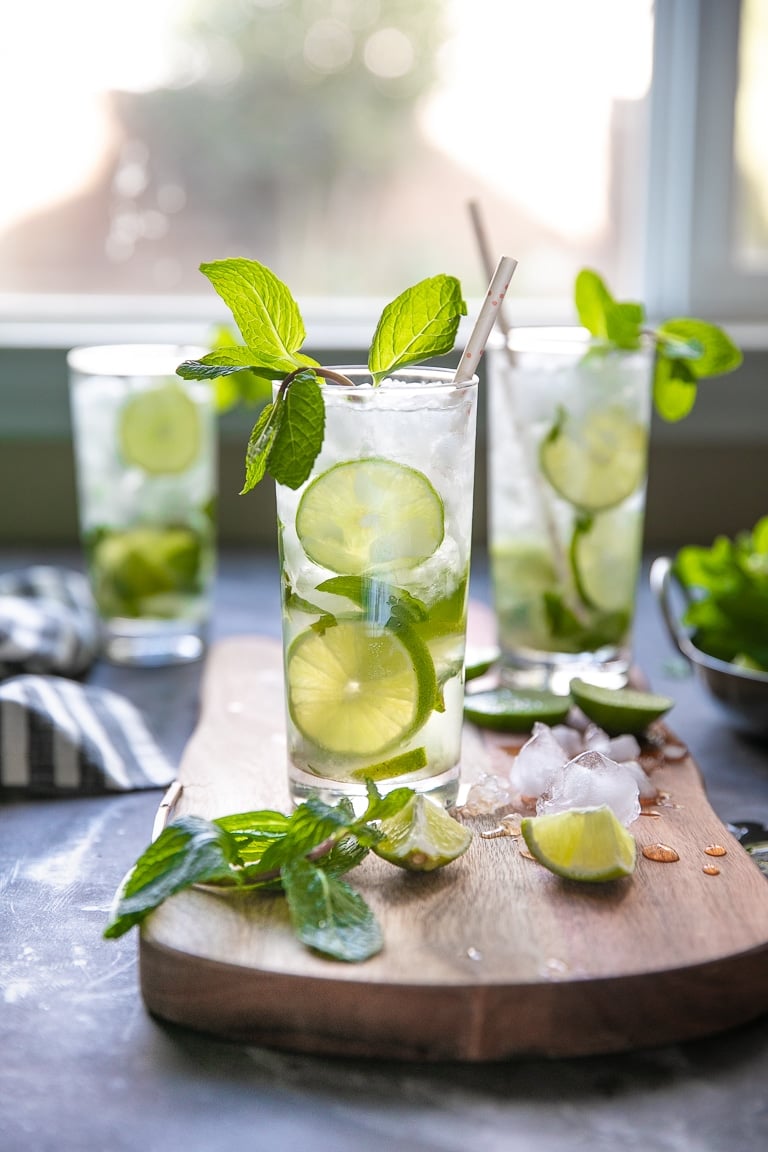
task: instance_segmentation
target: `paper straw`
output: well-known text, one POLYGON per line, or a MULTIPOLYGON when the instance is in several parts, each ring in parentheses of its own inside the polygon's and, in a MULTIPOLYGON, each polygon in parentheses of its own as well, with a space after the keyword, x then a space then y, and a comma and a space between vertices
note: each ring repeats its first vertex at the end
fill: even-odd
POLYGON ((518 262, 512 257, 502 256, 499 260, 481 308, 454 377, 454 383, 463 383, 471 379, 475 373, 485 348, 489 336, 499 314, 499 310, 518 262))
MULTIPOLYGON (((494 268, 491 253, 491 249, 486 228, 479 203, 475 200, 469 200, 468 208, 481 260, 484 275, 490 280, 493 274, 494 268)), ((505 338, 511 333, 511 324, 507 318, 505 309, 503 305, 499 308, 498 319, 498 325, 505 338)))

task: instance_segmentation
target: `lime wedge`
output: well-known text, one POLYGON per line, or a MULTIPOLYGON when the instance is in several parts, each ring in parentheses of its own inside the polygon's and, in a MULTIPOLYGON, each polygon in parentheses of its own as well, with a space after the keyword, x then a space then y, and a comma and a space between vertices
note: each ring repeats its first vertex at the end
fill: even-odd
POLYGON ((669 697, 630 688, 611 689, 593 685, 580 679, 573 679, 570 684, 571 693, 575 702, 588 718, 610 735, 631 734, 640 734, 655 720, 667 713, 674 706, 674 700, 669 697))
POLYGON ((467 648, 465 655, 465 680, 469 681, 478 678, 488 672, 500 657, 500 653, 497 647, 487 647, 467 648))
POLYGON ((565 410, 561 410, 555 423, 541 444, 539 456, 542 472, 557 493, 571 504, 587 511, 598 511, 618 505, 642 485, 646 472, 647 436, 645 429, 621 408, 614 406, 589 414, 582 420, 573 419, 565 410))
POLYGON ((408 627, 373 627, 358 618, 340 619, 321 630, 310 628, 297 637, 287 652, 286 667, 289 712, 296 726, 305 738, 326 751, 341 755, 366 756, 378 754, 405 742, 425 723, 437 700, 437 684, 433 662, 426 646, 408 627))
POLYGON ((192 465, 200 453, 202 434, 200 416, 195 403, 180 387, 172 383, 137 393, 126 401, 120 413, 118 428, 118 442, 120 454, 127 464, 136 466, 151 474, 166 474, 183 472, 192 465))
POLYGON ((535 817, 525 817, 521 822, 521 833, 531 854, 549 870, 564 878, 577 881, 598 882, 613 880, 632 874, 636 860, 636 843, 634 838, 620 822, 607 805, 594 808, 576 809, 535 817))
POLYGON ((464 716, 478 726, 498 731, 515 732, 529 732, 536 721, 547 724, 557 724, 564 720, 572 704, 571 697, 533 689, 515 689, 500 687, 470 694, 465 697, 464 716))
POLYGON ((312 561, 332 571, 352 575, 401 567, 414 567, 430 557, 441 544, 444 534, 444 505, 427 477, 417 470, 383 458, 372 457, 339 463, 317 477, 304 492, 297 511, 296 530, 305 553, 312 561))
POLYGON ((592 607, 606 612, 619 611, 631 612, 634 602, 642 535, 642 518, 638 512, 618 508, 596 515, 584 529, 577 526, 574 532, 571 556, 574 579, 584 602, 592 607))
POLYGON ((384 839, 374 846, 373 850, 377 855, 393 864, 412 871, 430 871, 448 864, 467 851, 472 839, 471 831, 454 819, 437 803, 418 793, 413 795, 404 807, 394 816, 381 822, 384 839))

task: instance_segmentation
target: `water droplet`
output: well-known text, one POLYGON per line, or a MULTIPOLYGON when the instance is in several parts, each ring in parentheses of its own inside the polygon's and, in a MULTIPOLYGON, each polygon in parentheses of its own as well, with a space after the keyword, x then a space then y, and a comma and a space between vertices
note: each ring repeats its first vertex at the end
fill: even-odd
POLYGON ((717 857, 725 856, 727 852, 726 848, 719 844, 714 843, 704 847, 704 851, 708 856, 717 857))
POLYGON ((720 875, 720 868, 715 865, 705 865, 702 870, 705 874, 710 875, 720 875))
POLYGON ((658 862, 675 862, 679 860, 679 855, 675 849, 667 845, 660 843, 643 846, 642 851, 643 856, 651 860, 658 862))
POLYGON ((482 960, 482 954, 479 950, 472 946, 467 949, 466 955, 470 960, 478 962, 482 960))
POLYGON ((547 958, 542 965, 542 974, 550 979, 555 980, 566 977, 569 971, 568 965, 563 961, 557 958, 547 958))

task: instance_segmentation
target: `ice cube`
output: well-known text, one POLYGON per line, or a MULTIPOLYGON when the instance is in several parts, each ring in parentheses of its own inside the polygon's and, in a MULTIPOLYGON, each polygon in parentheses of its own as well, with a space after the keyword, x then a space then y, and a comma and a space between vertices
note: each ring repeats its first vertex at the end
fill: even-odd
POLYGON ((551 728, 540 722, 535 722, 530 739, 525 743, 512 764, 509 775, 510 784, 514 795, 520 799, 539 797, 548 790, 557 772, 566 763, 568 756, 555 737, 551 728))
POLYGON ((578 808, 588 808, 606 805, 612 809, 617 819, 626 826, 630 824, 639 816, 640 810, 638 782, 633 772, 625 766, 614 761, 599 751, 590 750, 582 753, 557 769, 548 787, 537 803, 537 814, 542 815, 578 808))

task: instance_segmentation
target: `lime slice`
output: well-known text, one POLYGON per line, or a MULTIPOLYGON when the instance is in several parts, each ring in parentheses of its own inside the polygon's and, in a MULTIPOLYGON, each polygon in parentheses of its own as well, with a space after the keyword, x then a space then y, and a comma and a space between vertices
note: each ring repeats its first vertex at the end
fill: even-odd
POLYGON ((571 693, 575 702, 588 718, 610 735, 631 734, 640 734, 655 720, 667 713, 674 706, 674 700, 666 696, 629 688, 612 689, 593 685, 580 679, 573 679, 570 684, 571 693))
POLYGON ((617 611, 631 612, 634 602, 642 535, 642 519, 638 512, 618 508, 595 516, 585 528, 577 527, 574 532, 571 556, 575 583, 584 602, 592 607, 606 612, 617 611))
POLYGON ((604 805, 596 808, 576 809, 535 817, 525 817, 521 822, 521 833, 531 854, 549 870, 566 879, 590 882, 608 881, 632 874, 636 860, 636 843, 634 838, 618 820, 610 808, 604 805))
POLYGON ((374 765, 370 765, 356 770, 351 773, 351 778, 358 781, 371 780, 376 781, 389 780, 419 771, 427 766, 428 761, 425 747, 419 747, 393 757, 374 765))
POLYGON ((312 561, 332 571, 352 575, 401 567, 414 567, 430 557, 441 544, 444 534, 444 505, 428 478, 417 470, 383 458, 371 457, 337 464, 316 478, 304 492, 297 511, 296 530, 305 553, 312 561))
POLYGON ((618 505, 642 485, 646 471, 647 435, 643 426, 634 420, 621 408, 614 406, 589 414, 578 422, 562 409, 557 420, 540 446, 540 464, 543 474, 558 494, 570 503, 587 511, 598 511, 618 505))
POLYGON ((374 846, 373 851, 382 858, 394 864, 411 871, 430 871, 450 863, 466 851, 472 840, 472 832, 450 816, 440 805, 417 792, 397 814, 381 822, 384 839, 374 846))
POLYGON ((151 474, 167 474, 183 472, 192 465, 200 453, 202 436, 200 416, 194 401, 175 383, 137 393, 129 398, 122 407, 118 427, 119 450, 125 462, 139 467, 151 474))
POLYGON ((564 721, 572 703, 570 697, 533 689, 516 690, 504 687, 469 694, 465 697, 464 716, 478 726, 498 731, 515 732, 529 732, 535 723, 556 724, 564 721))
POLYGON ((298 636, 287 652, 286 669, 289 712, 296 726, 305 738, 324 750, 341 755, 364 756, 376 755, 407 741, 425 722, 437 700, 437 684, 433 662, 426 647, 407 626, 374 628, 360 619, 340 619, 321 630, 310 628, 298 636))

